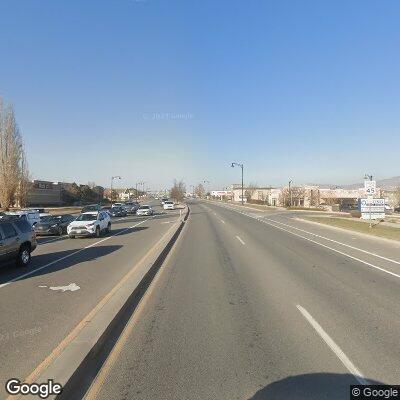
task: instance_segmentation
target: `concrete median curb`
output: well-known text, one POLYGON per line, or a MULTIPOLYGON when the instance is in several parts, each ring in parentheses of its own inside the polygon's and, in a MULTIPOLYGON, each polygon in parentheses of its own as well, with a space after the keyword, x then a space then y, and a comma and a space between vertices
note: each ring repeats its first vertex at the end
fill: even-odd
MULTIPOLYGON (((81 321, 83 327, 59 353, 44 370, 37 374, 33 373, 29 376, 36 382, 41 383, 51 379, 63 386, 63 391, 60 395, 47 397, 61 399, 82 399, 90 385, 108 356, 140 301, 156 275, 180 234, 191 210, 186 205, 186 211, 182 216, 149 251, 121 280, 110 293, 104 304, 100 304, 107 296, 99 303, 99 310, 93 314, 89 313, 86 320, 81 321)), ((37 399, 36 395, 27 397, 37 399)))

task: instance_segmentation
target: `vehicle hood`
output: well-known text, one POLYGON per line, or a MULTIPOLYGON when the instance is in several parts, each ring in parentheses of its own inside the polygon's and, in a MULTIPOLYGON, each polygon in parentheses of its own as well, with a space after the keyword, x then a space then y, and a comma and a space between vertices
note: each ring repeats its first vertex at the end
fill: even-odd
POLYGON ((80 226, 85 226, 97 221, 94 220, 92 221, 73 221, 67 226, 71 227, 80 226))
POLYGON ((46 223, 39 223, 39 222, 35 224, 34 227, 35 231, 37 229, 49 229, 52 225, 56 225, 56 223, 52 224, 46 223))

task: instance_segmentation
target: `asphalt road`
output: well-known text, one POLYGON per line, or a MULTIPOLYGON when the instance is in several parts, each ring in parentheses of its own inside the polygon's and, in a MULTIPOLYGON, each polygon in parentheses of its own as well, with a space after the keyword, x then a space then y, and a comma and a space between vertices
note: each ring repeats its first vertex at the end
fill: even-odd
POLYGON ((156 215, 152 217, 129 216, 112 220, 112 231, 110 235, 94 238, 72 239, 65 237, 47 237, 39 238, 39 245, 32 255, 32 263, 28 269, 17 268, 11 264, 0 269, 0 382, 0 398, 5 398, 4 383, 8 378, 15 377, 24 380, 51 352, 117 283, 149 250, 160 239, 179 216, 179 210, 164 213, 160 206, 155 206, 156 215), (72 290, 62 291, 63 286, 72 290))
POLYGON ((264 214, 248 215, 209 202, 191 204, 191 214, 176 246, 151 287, 151 293, 143 299, 138 318, 133 317, 127 328, 124 341, 120 342, 87 395, 87 399, 186 399, 292 399, 349 399, 349 385, 366 382, 400 384, 400 354, 399 337, 400 329, 399 292, 400 276, 399 253, 395 245, 375 241, 372 249, 368 238, 357 237, 355 247, 346 234, 306 224, 300 228, 297 221, 264 214), (272 218, 291 227, 263 220, 272 218))

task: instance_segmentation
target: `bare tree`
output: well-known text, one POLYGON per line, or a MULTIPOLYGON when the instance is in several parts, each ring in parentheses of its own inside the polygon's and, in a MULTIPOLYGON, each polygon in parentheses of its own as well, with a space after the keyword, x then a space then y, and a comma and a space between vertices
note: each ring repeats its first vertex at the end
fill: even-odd
POLYGON ((204 186, 200 183, 195 187, 194 192, 197 198, 203 198, 205 195, 205 190, 204 186))
POLYGON ((286 187, 282 189, 279 195, 279 203, 283 206, 289 206, 290 204, 290 193, 288 188, 286 187))
POLYGON ((26 159, 21 136, 19 128, 17 124, 13 108, 10 104, 6 108, 0 98, 0 202, 2 207, 7 210, 17 201, 19 196, 22 202, 26 201, 27 183, 29 176, 26 159))
POLYGON ((257 183, 250 183, 245 190, 245 192, 244 194, 248 202, 251 199, 255 191, 258 187, 257 183))
POLYGON ((27 162, 25 154, 25 152, 22 153, 22 154, 20 174, 19 184, 17 192, 17 202, 20 207, 24 207, 27 205, 28 195, 29 190, 31 185, 30 180, 30 176, 27 162))
POLYGON ((395 188, 393 197, 395 204, 396 207, 400 206, 400 186, 399 186, 395 188))
POLYGON ((177 202, 182 202, 185 196, 186 189, 185 185, 183 181, 179 181, 179 183, 176 179, 174 182, 174 186, 171 188, 170 193, 170 197, 177 202))
POLYGON ((320 198, 319 191, 318 189, 310 189, 310 206, 314 207, 319 206, 320 202, 320 198))
POLYGON ((284 206, 288 207, 289 206, 300 206, 305 196, 305 189, 302 187, 291 187, 290 192, 288 187, 286 187, 282 189, 279 199, 279 202, 284 206))

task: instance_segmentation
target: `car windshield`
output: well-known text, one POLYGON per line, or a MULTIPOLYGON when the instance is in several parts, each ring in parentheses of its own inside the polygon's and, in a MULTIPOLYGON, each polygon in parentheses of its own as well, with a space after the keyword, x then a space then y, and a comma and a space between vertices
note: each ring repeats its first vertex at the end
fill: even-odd
POLYGON ((78 216, 76 220, 79 221, 92 221, 97 220, 97 215, 91 214, 82 214, 78 216))
POLYGON ((144 205, 139 208, 141 209, 149 209, 150 207, 146 205, 144 205))

